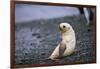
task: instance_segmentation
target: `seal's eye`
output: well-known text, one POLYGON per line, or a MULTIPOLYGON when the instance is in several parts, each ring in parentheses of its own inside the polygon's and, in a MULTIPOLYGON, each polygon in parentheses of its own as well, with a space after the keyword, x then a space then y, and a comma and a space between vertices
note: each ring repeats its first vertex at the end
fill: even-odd
POLYGON ((67 27, 63 25, 63 28, 67 27))

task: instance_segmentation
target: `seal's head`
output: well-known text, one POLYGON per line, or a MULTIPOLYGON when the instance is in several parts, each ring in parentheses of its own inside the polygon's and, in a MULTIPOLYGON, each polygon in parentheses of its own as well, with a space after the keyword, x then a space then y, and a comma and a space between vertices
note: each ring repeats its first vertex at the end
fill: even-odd
POLYGON ((61 23, 59 26, 60 31, 63 33, 70 31, 72 28, 70 24, 68 23, 61 23))

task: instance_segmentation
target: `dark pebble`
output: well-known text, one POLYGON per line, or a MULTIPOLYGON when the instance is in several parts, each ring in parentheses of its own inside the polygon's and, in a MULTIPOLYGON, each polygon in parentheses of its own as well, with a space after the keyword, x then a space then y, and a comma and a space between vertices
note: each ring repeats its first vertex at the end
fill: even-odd
POLYGON ((24 60, 20 60, 24 63, 26 61, 24 60))
POLYGON ((31 46, 35 44, 33 43, 30 44, 31 46))
POLYGON ((39 36, 38 34, 37 38, 41 38, 40 34, 39 36))
POLYGON ((25 53, 25 55, 28 55, 28 53, 25 53))
POLYGON ((91 31, 90 27, 89 29, 88 27, 88 31, 91 31))
POLYGON ((24 64, 22 63, 17 63, 20 64, 24 64))
POLYGON ((37 36, 39 34, 37 33, 33 33, 32 36, 37 36))
POLYGON ((40 54, 43 55, 45 55, 45 53, 40 54))

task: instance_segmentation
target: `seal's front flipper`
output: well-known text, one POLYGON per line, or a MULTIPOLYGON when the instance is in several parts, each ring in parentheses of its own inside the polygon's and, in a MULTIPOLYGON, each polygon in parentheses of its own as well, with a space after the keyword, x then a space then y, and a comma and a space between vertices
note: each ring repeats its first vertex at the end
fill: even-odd
POLYGON ((63 55, 66 49, 66 44, 62 43, 60 43, 59 50, 59 57, 60 59, 63 55))

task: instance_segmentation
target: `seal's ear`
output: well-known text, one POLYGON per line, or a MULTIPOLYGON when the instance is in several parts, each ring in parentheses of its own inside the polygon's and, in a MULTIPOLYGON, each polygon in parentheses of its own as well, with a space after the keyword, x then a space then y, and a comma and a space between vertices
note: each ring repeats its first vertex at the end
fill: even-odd
POLYGON ((70 27, 67 27, 67 30, 70 30, 70 27))

